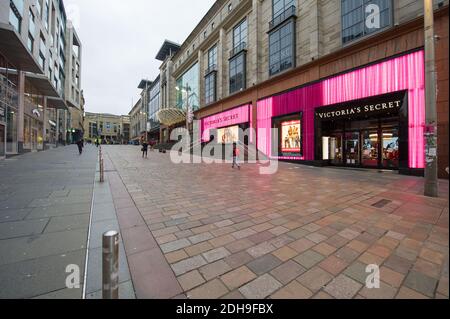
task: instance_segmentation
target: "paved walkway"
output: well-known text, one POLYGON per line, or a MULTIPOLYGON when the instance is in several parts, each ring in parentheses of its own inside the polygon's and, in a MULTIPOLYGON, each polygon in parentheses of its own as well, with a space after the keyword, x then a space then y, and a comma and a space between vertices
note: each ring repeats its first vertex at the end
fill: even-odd
POLYGON ((440 181, 441 198, 432 199, 421 196, 423 179, 398 175, 392 172, 361 171, 326 168, 318 168, 282 163, 276 175, 258 175, 258 165, 245 165, 241 171, 231 170, 229 165, 182 164, 177 166, 170 162, 169 154, 150 152, 148 161, 140 158, 138 146, 109 146, 104 148, 107 172, 106 177, 110 186, 137 298, 412 298, 448 298, 449 259, 448 255, 449 233, 448 181, 440 181), (381 273, 381 287, 377 289, 366 289, 366 267, 369 263, 379 265, 381 273))
POLYGON ((43 152, 26 154, 0 162, 0 298, 81 298, 82 289, 66 289, 66 265, 73 264, 79 266, 82 286, 86 249, 87 234, 92 198, 93 183, 97 158, 96 148, 87 146, 83 155, 79 156, 76 146, 67 146, 43 152))

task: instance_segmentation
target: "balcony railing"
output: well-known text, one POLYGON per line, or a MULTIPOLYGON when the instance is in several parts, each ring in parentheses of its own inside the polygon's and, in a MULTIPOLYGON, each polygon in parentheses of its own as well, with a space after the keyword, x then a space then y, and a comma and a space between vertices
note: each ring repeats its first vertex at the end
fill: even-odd
POLYGON ((273 20, 269 22, 269 30, 271 30, 282 23, 288 19, 292 17, 296 17, 296 6, 290 6, 284 11, 275 17, 273 20))
POLYGON ((211 74, 209 73, 215 72, 219 69, 218 68, 216 64, 209 66, 206 70, 205 72, 205 76, 211 74))

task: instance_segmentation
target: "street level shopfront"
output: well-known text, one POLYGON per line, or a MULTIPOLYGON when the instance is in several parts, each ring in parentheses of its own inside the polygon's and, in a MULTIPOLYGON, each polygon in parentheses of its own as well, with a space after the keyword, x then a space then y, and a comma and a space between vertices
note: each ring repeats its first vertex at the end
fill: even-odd
POLYGON ((419 50, 382 61, 339 75, 291 90, 287 92, 257 101, 257 144, 259 151, 268 156, 282 160, 292 160, 321 165, 332 165, 358 167, 397 169, 404 173, 413 174, 422 172, 425 164, 424 155, 425 100, 424 81, 424 50, 419 50), (274 135, 273 130, 279 133, 274 135))
POLYGON ((250 114, 251 106, 247 104, 246 105, 240 106, 224 112, 219 113, 206 117, 201 120, 201 126, 200 133, 202 142, 215 142, 219 144, 230 144, 240 142, 248 145, 252 140, 252 133, 245 136, 243 134, 247 129, 251 127, 251 116, 250 114))

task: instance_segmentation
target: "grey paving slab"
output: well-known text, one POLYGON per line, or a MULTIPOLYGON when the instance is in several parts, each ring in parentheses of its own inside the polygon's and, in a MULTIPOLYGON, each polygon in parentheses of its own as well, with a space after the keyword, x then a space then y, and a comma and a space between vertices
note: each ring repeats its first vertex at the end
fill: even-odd
POLYGON ((68 205, 61 204, 44 207, 37 207, 33 209, 27 217, 27 219, 36 219, 49 217, 62 216, 84 214, 90 214, 91 204, 89 203, 82 203, 80 204, 66 204, 68 205))
POLYGON ((42 233, 49 221, 49 218, 37 220, 29 221, 31 220, 11 222, 0 223, 0 240, 5 239, 22 237, 38 235, 42 233))
POLYGON ((24 219, 24 218, 33 210, 29 208, 25 208, 21 209, 4 209, 0 210, 0 223, 5 222, 19 221, 24 219))
POLYGON ((111 230, 120 231, 118 221, 113 219, 108 219, 110 220, 97 221, 99 222, 92 223, 91 227, 90 244, 90 248, 97 248, 102 246, 102 235, 106 232, 111 230))
POLYGON ((78 229, 85 229, 86 231, 89 226, 89 214, 82 214, 80 215, 74 215, 55 217, 51 217, 47 226, 46 227, 44 232, 47 233, 73 230, 78 229))
POLYGON ((71 231, 67 231, 54 233, 43 234, 31 237, 24 237, 12 239, 0 240, 0 256, 3 256, 0 260, 0 265, 18 262, 36 258, 61 254, 82 249, 86 249, 87 234, 86 230, 75 230, 71 231))
MULTIPOLYGON (((26 298, 30 298, 66 288, 66 277, 67 279, 66 267, 71 264, 78 265, 82 275, 84 270, 85 249, 75 251, 56 255, 37 258, 21 262, 8 264, 0 266, 0 280, 1 284, 0 295, 0 299, 5 298, 9 299, 26 298)), ((72 292, 81 298, 82 288, 72 292)), ((83 276, 80 277, 80 284, 83 280, 83 276)))

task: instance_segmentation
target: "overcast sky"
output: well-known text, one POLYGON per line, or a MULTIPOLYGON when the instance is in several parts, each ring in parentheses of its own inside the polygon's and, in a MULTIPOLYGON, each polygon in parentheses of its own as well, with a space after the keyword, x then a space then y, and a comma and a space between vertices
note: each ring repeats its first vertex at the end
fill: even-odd
POLYGON ((161 62, 154 59, 165 38, 181 44, 213 4, 215 0, 64 0, 68 17, 73 20, 83 46, 82 77, 81 81, 86 100, 85 111, 118 114, 127 114, 131 110, 132 98, 135 103, 140 93, 137 87, 141 79, 154 79, 158 75, 161 62))

